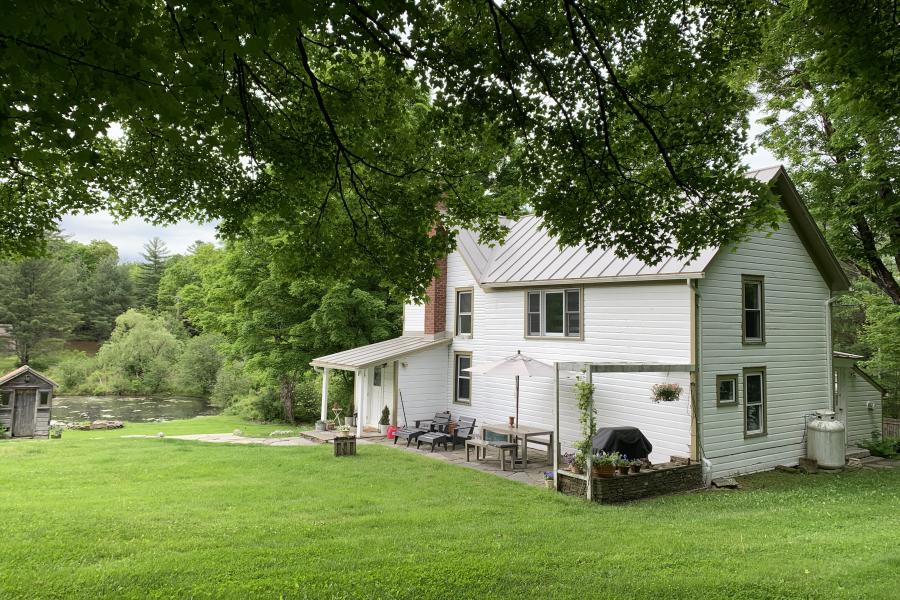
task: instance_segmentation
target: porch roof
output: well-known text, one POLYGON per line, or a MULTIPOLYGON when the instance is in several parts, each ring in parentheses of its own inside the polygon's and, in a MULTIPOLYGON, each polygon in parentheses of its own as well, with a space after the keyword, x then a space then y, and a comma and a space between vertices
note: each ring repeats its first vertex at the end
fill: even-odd
POLYGON ((316 358, 310 364, 315 367, 332 368, 346 370, 360 369, 385 363, 409 355, 432 348, 450 343, 450 338, 435 339, 422 336, 403 335, 399 337, 316 358))

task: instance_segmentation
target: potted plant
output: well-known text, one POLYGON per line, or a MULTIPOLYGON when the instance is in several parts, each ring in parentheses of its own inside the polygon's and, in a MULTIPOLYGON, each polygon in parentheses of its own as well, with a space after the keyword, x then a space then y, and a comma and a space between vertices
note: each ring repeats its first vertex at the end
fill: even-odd
POLYGON ((571 473, 580 474, 584 473, 584 460, 579 461, 579 457, 575 452, 564 453, 563 458, 567 468, 571 473))
POLYGON ((386 406, 384 406, 378 423, 379 427, 379 430, 382 435, 386 435, 388 428, 390 424, 390 409, 386 406))
POLYGON ((621 455, 616 463, 616 467, 620 475, 628 475, 631 465, 631 460, 627 459, 627 456, 621 455))
POLYGON ((641 459, 635 459, 630 462, 630 469, 632 473, 639 473, 644 465, 644 461, 641 459))
POLYGON ((350 437, 351 426, 347 425, 341 425, 335 427, 337 437, 350 437))
POLYGON ((676 401, 680 399, 683 389, 678 383, 663 383, 654 385, 651 388, 652 400, 657 403, 662 402, 660 401, 667 402, 676 401))
POLYGON ((554 489, 554 473, 551 471, 544 471, 543 474, 545 486, 548 489, 554 489))
POLYGON ((601 453, 593 457, 592 471, 593 477, 602 477, 606 478, 614 476, 616 468, 616 466, 620 459, 620 455, 617 451, 610 453, 601 453))
POLYGON ((63 427, 59 425, 53 425, 49 431, 50 438, 56 439, 60 439, 62 437, 63 427))

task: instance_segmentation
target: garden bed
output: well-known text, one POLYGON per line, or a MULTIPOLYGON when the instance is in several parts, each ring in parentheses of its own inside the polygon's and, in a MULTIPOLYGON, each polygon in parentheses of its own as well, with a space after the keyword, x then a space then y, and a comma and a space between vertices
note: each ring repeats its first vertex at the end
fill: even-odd
MULTIPOLYGON (((605 504, 619 503, 668 494, 699 489, 704 486, 703 481, 702 466, 698 463, 687 465, 672 463, 664 463, 639 472, 605 478, 595 477, 593 481, 593 501, 605 504)), ((586 497, 587 476, 559 470, 558 477, 558 490, 566 495, 586 497)))

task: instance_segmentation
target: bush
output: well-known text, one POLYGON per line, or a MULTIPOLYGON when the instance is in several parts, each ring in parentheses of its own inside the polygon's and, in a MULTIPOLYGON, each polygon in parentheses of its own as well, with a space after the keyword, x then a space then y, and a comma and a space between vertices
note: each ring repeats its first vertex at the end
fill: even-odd
POLYGON ((233 403, 226 409, 227 414, 233 414, 249 420, 262 422, 281 421, 283 416, 283 411, 279 395, 275 387, 266 387, 259 391, 246 394, 235 399, 233 403))
POLYGON ((214 334, 202 334, 186 340, 181 346, 181 350, 175 370, 175 378, 174 387, 180 393, 197 396, 208 396, 214 388, 217 382, 217 375, 223 363, 223 359, 217 347, 222 343, 222 338, 214 334))
POLYGON ((89 357, 83 351, 70 354, 48 370, 46 374, 59 385, 58 393, 69 394, 93 393, 93 390, 84 391, 92 374, 98 367, 98 362, 95 357, 89 357))
POLYGON ((97 357, 102 368, 110 373, 109 389, 115 393, 154 393, 171 390, 172 386, 171 366, 176 362, 180 348, 179 341, 167 328, 163 319, 131 309, 116 318, 116 326, 108 342, 103 345, 97 357))
POLYGON ((858 443, 859 446, 869 451, 872 455, 881 457, 890 458, 900 455, 900 439, 894 438, 883 438, 879 432, 872 431, 872 440, 858 443))
POLYGON ((308 371, 302 376, 300 381, 296 384, 294 392, 294 410, 295 420, 299 422, 312 422, 319 419, 321 407, 321 376, 314 372, 308 371))
POLYGON ((249 396, 254 386, 251 378, 246 371, 245 364, 240 361, 228 361, 223 364, 216 375, 216 379, 211 392, 210 398, 213 404, 226 409, 242 398, 249 396))

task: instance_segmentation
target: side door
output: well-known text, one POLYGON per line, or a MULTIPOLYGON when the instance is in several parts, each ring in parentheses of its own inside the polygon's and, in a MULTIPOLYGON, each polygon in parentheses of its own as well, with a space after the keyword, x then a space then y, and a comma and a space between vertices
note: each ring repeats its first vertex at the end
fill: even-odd
POLYGON ((13 437, 33 437, 34 433, 36 404, 36 389, 20 389, 15 391, 15 395, 13 415, 12 434, 13 437))
POLYGON ((834 369, 834 408, 836 419, 842 422, 845 428, 845 440, 849 438, 849 423, 847 407, 847 401, 846 386, 849 373, 849 369, 845 367, 839 367, 834 369))

